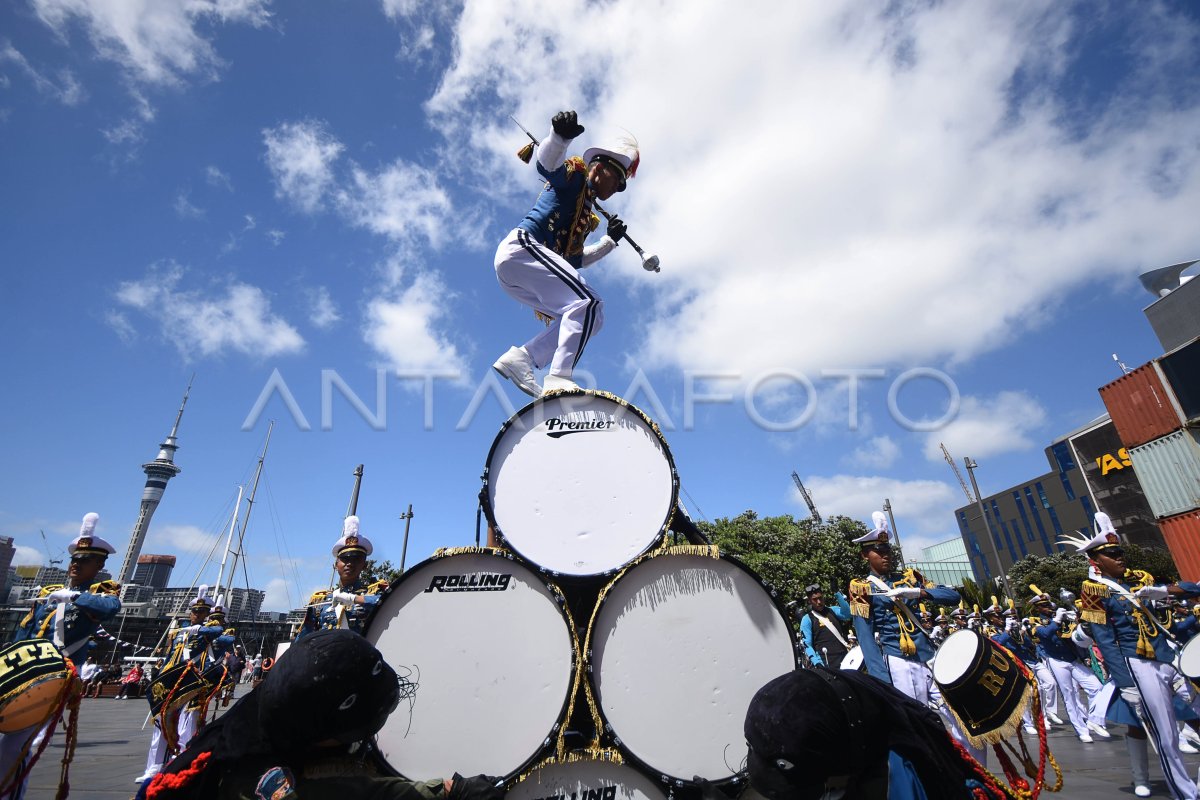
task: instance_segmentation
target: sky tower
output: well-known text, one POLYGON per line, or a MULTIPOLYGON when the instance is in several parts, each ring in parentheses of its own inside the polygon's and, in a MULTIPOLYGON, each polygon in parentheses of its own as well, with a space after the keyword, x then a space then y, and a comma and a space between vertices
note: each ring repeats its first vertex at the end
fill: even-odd
POLYGON ((174 463, 173 458, 178 446, 176 442, 178 429, 191 387, 190 379, 172 430, 160 446, 160 450, 155 460, 141 465, 147 477, 140 505, 139 514, 133 530, 118 580, 123 584, 131 582, 151 519, 163 495, 168 481, 181 472, 181 468, 174 463))

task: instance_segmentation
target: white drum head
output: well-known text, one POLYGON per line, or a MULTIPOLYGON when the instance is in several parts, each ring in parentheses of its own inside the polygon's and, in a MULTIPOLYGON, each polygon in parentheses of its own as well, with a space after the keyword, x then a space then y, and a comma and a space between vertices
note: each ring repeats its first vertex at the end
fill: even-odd
POLYGON ((752 695, 769 681, 796 668, 794 637, 787 619, 758 579, 737 561, 689 555, 661 555, 636 564, 606 589, 594 619, 591 635, 591 675, 602 714, 625 752, 654 772, 689 782, 696 776, 712 781, 728 780, 738 772, 747 754, 743 725, 752 695))
POLYGON ((1180 673, 1193 680, 1200 679, 1200 637, 1194 637, 1186 643, 1180 651, 1178 658, 1178 666, 1180 673))
POLYGON ((515 800, 546 800, 550 798, 596 798, 600 800, 665 800, 665 795, 654 782, 631 767, 604 761, 578 761, 562 764, 552 764, 537 768, 523 781, 510 789, 506 796, 515 800))
POLYGON ((658 543, 675 504, 677 488, 673 464, 664 439, 638 410, 623 402, 593 392, 572 392, 529 404, 505 424, 492 446, 487 465, 488 501, 497 529, 516 551, 543 569, 572 576, 595 575, 617 570, 658 543))
POLYGON ((949 635, 939 648, 933 662, 932 668, 934 680, 940 684, 949 685, 961 679, 970 669, 983 645, 978 634, 968 630, 961 630, 949 635))
POLYGON ((841 662, 840 669, 851 671, 856 671, 861 668, 864 658, 861 647, 856 645, 855 647, 851 648, 841 662))
POLYGON ((370 619, 365 635, 397 673, 416 684, 411 703, 403 700, 377 736, 378 749, 389 765, 410 780, 430 780, 455 773, 512 776, 533 761, 564 716, 576 665, 571 633, 557 597, 536 573, 508 557, 484 553, 434 558, 409 570, 388 590, 370 619))

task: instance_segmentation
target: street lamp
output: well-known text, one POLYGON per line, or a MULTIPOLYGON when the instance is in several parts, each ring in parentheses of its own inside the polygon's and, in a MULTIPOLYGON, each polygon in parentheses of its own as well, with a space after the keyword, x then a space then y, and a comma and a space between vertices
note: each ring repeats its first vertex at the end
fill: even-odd
POLYGON ((977 506, 984 524, 989 544, 996 562, 998 577, 1005 595, 1010 599, 1014 599, 1002 566, 997 545, 988 519, 974 472, 978 466, 977 462, 969 457, 964 457, 964 465, 968 472, 976 500, 977 506))

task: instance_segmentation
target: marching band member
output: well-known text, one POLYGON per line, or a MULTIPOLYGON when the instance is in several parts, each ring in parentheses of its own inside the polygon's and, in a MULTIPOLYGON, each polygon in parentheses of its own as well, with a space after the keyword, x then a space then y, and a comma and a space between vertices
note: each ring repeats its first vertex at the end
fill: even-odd
MULTIPOLYGON (((989 638, 1012 652, 1017 659, 1032 671, 1036 658, 1036 652, 1032 641, 1026 636, 1014 614, 1006 620, 1005 611, 1000 605, 996 597, 992 596, 992 604, 982 611, 985 621, 984 632, 989 638)), ((1025 733, 1037 736, 1037 729, 1034 725, 1031 710, 1027 707, 1022 717, 1025 733)))
POLYGON ((361 634, 368 617, 381 598, 381 592, 387 588, 386 580, 369 585, 360 579, 368 557, 373 551, 373 546, 369 539, 361 535, 359 517, 351 515, 345 518, 342 535, 331 549, 335 559, 334 565, 339 581, 338 588, 331 592, 322 590, 314 593, 309 601, 307 612, 296 638, 300 639, 318 630, 346 628, 361 634))
POLYGON ((892 573, 892 552, 886 515, 881 512, 873 512, 874 528, 867 534, 852 541, 861 545, 861 555, 868 562, 870 573, 866 578, 850 582, 850 609, 868 672, 878 679, 891 684, 905 694, 923 704, 929 703, 932 676, 926 664, 934 655, 934 647, 909 604, 922 600, 930 600, 939 604, 953 604, 960 600, 959 594, 953 589, 936 586, 911 569, 901 575, 892 573))
POLYGON ((851 646, 846 639, 846 626, 851 620, 850 608, 842 592, 835 593, 836 606, 826 607, 822 588, 815 584, 806 587, 805 593, 810 605, 809 611, 801 617, 800 625, 802 637, 810 663, 838 669, 851 646))
MULTIPOLYGON (((67 572, 67 586, 45 586, 27 615, 19 622, 12 642, 40 639, 51 640, 65 657, 79 665, 85 661, 91 637, 102 624, 120 612, 119 585, 112 581, 93 583, 115 548, 95 532, 100 516, 92 511, 83 517, 79 535, 67 546, 70 560, 67 572)), ((0 735, 0 784, 0 798, 18 800, 24 795, 32 754, 36 754, 53 720, 42 725, 0 735), (8 785, 8 776, 12 775, 20 762, 24 776, 13 785, 8 785)))
POLYGON ((946 638, 950 632, 951 619, 946 614, 946 608, 941 608, 939 613, 934 619, 934 626, 930 634, 930 637, 935 646, 939 646, 946 638))
POLYGON ((1146 734, 1152 738, 1173 797, 1185 800, 1197 799, 1197 789, 1178 747, 1177 719, 1173 702, 1177 672, 1172 664, 1174 653, 1165 630, 1145 604, 1170 597, 1200 597, 1200 584, 1182 583, 1161 586, 1153 585, 1153 577, 1141 571, 1128 571, 1124 551, 1109 517, 1102 512, 1095 513, 1094 536, 1065 539, 1090 558, 1089 577, 1081 587, 1082 619, 1089 624, 1087 634, 1095 641, 1120 692, 1108 716, 1130 725, 1127 741, 1136 796, 1150 796, 1146 734))
MULTIPOLYGON (((198 666, 205 678, 215 684, 222 684, 227 678, 223 666, 225 652, 232 652, 235 641, 232 629, 225 629, 225 610, 223 598, 218 596, 203 623, 203 638, 210 640, 207 648, 200 647, 198 666), (218 635, 212 636, 214 629, 218 635)), ((203 715, 207 707, 210 696, 220 689, 217 685, 212 692, 203 692, 190 701, 180 715, 178 726, 178 750, 184 750, 203 722, 203 715)))
MULTIPOLYGON (((1075 621, 1075 612, 1066 608, 1055 609, 1052 598, 1034 585, 1029 587, 1034 593, 1030 603, 1035 615, 1033 633, 1038 653, 1055 678, 1057 687, 1061 690, 1068 718, 1081 742, 1089 743, 1093 741, 1089 720, 1080 700, 1079 690, 1083 689, 1089 697, 1102 691, 1100 683, 1090 669, 1080 663, 1076 648, 1070 640, 1075 621)), ((1108 739, 1107 730, 1101 736, 1108 739)))
POLYGON ((544 391, 578 388, 571 378, 587 343, 603 326, 603 302, 578 271, 610 253, 625 233, 625 224, 614 216, 608 224, 605 236, 596 244, 584 247, 585 239, 598 228, 599 219, 593 212, 594 200, 606 200, 625 189, 627 180, 634 177, 641 159, 636 142, 629 138, 607 148, 591 147, 580 157, 565 158, 570 143, 584 132, 574 111, 563 111, 553 117, 551 134, 542 141, 537 154, 537 171, 547 180, 542 192, 524 220, 500 243, 494 259, 498 282, 507 294, 550 321, 548 327, 524 345, 510 348, 492 367, 535 399, 543 393, 532 370, 550 365, 544 391))
POLYGON ((1033 672, 1037 683, 1045 719, 1047 724, 1063 725, 1063 720, 1057 715, 1058 703, 1058 685, 1053 673, 1040 651, 1036 647, 1037 643, 1033 632, 1036 619, 1021 619, 1017 613, 1012 599, 1007 599, 1007 608, 1004 613, 1006 630, 1016 633, 1027 644, 1032 660, 1026 663, 1033 672))
MULTIPOLYGON (((188 626, 178 627, 172 620, 172 625, 164 635, 164 642, 152 655, 164 655, 167 660, 159 672, 160 676, 183 663, 192 661, 197 671, 202 672, 208 650, 211 642, 221 635, 222 628, 204 625, 212 606, 207 585, 201 585, 198 589, 197 596, 190 602, 188 626)), ((146 762, 145 772, 133 780, 137 784, 144 783, 157 774, 172 755, 172 739, 177 739, 180 729, 187 730, 187 726, 180 724, 187 716, 198 712, 185 708, 180 714, 174 730, 168 729, 168 735, 162 731, 163 720, 156 715, 146 762)), ((147 694, 147 700, 151 699, 152 691, 147 694)), ((175 687, 164 687, 168 692, 175 687)))

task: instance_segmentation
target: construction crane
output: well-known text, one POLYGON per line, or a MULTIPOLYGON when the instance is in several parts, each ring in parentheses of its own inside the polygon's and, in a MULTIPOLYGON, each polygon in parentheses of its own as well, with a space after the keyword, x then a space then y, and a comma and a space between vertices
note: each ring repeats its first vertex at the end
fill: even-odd
POLYGON ((55 567, 63 563, 63 559, 61 558, 56 559, 52 557, 47 538, 42 530, 40 528, 39 531, 43 540, 48 559, 48 566, 55 567))
POLYGON ((943 443, 938 443, 940 447, 945 459, 950 466, 958 480, 969 504, 977 501, 973 495, 951 455, 946 447, 943 443))
POLYGON ((823 520, 817 509, 810 493, 803 484, 797 473, 794 470, 791 475, 801 495, 808 507, 812 519, 818 524, 822 524, 823 520))

